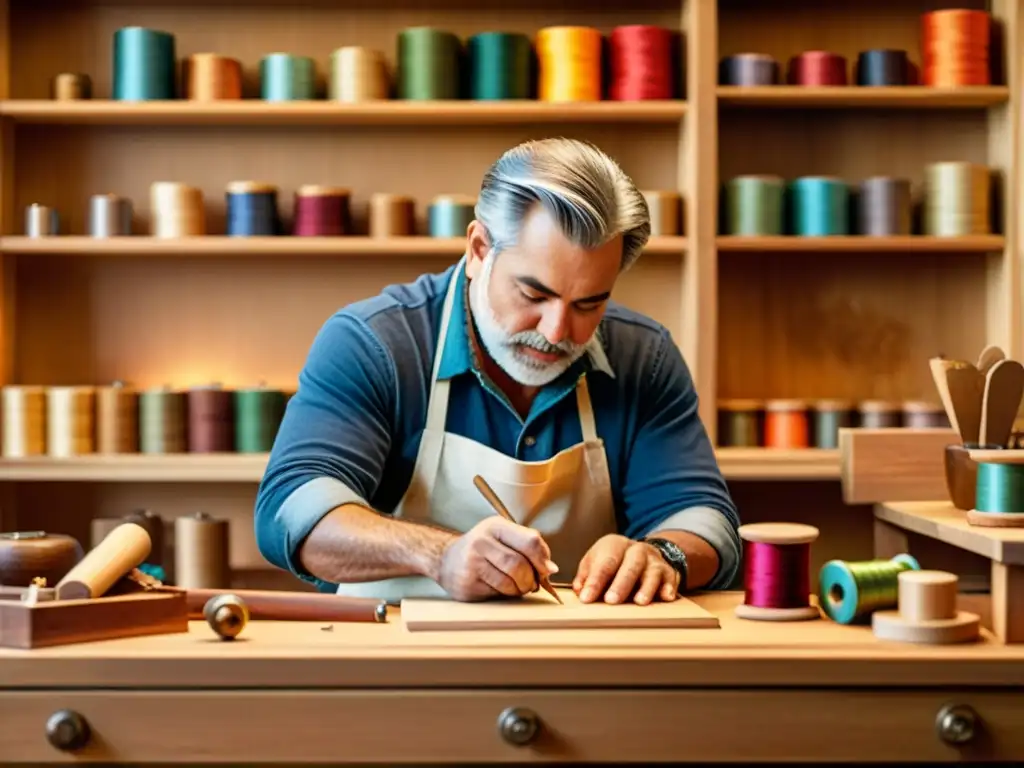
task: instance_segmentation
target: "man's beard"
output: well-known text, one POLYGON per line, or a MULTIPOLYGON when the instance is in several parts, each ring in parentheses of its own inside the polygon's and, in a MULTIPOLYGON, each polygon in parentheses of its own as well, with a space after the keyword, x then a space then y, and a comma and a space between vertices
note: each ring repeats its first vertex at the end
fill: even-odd
POLYGON ((513 379, 522 385, 536 387, 544 386, 557 378, 585 353, 587 345, 575 343, 567 339, 553 345, 539 332, 531 330, 510 334, 502 327, 488 300, 487 291, 496 255, 491 251, 485 259, 482 274, 470 283, 470 306, 481 343, 494 362, 513 379), (535 359, 520 351, 521 346, 531 347, 543 353, 558 354, 562 357, 549 364, 535 359))

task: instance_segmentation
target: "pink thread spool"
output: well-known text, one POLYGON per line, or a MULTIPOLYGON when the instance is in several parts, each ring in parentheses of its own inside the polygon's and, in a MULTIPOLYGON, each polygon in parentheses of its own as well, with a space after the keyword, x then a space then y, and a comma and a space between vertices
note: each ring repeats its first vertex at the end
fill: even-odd
POLYGON ((810 546, 819 536, 819 529, 808 525, 792 523, 763 523, 743 525, 739 529, 739 534, 745 543, 744 572, 745 595, 743 604, 736 607, 735 612, 738 617, 752 620, 775 621, 799 621, 821 618, 818 608, 811 604, 810 569, 810 546))
POLYGON ((351 233, 350 194, 348 189, 315 185, 306 185, 297 190, 295 198, 294 223, 293 235, 298 236, 341 236, 351 233))

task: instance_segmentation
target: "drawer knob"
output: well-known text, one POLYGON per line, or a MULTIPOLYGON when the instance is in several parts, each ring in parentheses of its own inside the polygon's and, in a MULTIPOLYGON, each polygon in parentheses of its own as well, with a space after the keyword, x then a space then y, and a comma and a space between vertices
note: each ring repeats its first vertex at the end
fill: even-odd
POLYGON ((534 711, 524 708, 511 707, 506 709, 499 715, 498 722, 499 733, 506 742, 516 746, 525 746, 533 740, 539 729, 539 719, 534 711))
POLYGON ((968 705, 948 704, 939 711, 936 720, 936 729, 941 740, 952 745, 964 745, 973 739, 975 735, 977 718, 975 711, 968 705))
POLYGON ((63 751, 72 751, 80 749, 88 743, 90 736, 90 728, 84 717, 72 710, 65 709, 57 711, 46 721, 46 733, 47 739, 52 746, 63 751))

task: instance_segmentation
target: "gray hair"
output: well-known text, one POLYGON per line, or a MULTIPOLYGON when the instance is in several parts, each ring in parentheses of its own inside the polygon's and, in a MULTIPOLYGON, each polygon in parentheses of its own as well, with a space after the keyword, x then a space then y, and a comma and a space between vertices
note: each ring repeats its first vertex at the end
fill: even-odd
POLYGON ((539 203, 555 220, 566 237, 575 245, 589 250, 599 247, 616 235, 623 235, 622 271, 632 265, 645 247, 651 231, 647 201, 614 160, 593 145, 573 139, 558 138, 525 142, 505 152, 485 173, 475 208, 475 217, 486 230, 496 255, 516 243, 523 220, 535 204, 539 203))

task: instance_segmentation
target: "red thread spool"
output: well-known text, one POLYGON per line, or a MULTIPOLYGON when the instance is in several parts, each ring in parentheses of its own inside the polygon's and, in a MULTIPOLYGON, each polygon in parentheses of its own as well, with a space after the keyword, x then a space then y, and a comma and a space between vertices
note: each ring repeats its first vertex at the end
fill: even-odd
POLYGON ((935 87, 952 87, 991 84, 990 59, 991 17, 987 12, 961 9, 949 9, 922 14, 922 79, 924 84, 935 87))
POLYGON ((825 51, 807 51, 791 59, 788 68, 788 80, 790 84, 806 86, 848 86, 848 68, 846 59, 838 54, 825 51))
POLYGON ((819 608, 811 604, 810 563, 810 546, 819 536, 818 529, 809 525, 790 523, 763 523, 740 526, 739 533, 745 544, 744 582, 745 588, 744 602, 735 609, 737 617, 753 620, 776 621, 796 621, 820 618, 819 608))
POLYGON ((190 389, 187 402, 188 418, 188 451, 194 453, 234 452, 234 392, 223 389, 218 383, 210 386, 190 389))
POLYGON ((609 99, 619 101, 660 100, 670 99, 674 97, 673 56, 673 33, 666 28, 649 25, 627 25, 614 28, 609 37, 609 56, 610 74, 609 99))
POLYGON ((293 235, 298 236, 339 236, 351 233, 350 194, 348 189, 313 185, 306 185, 297 190, 295 198, 294 222, 293 235))

